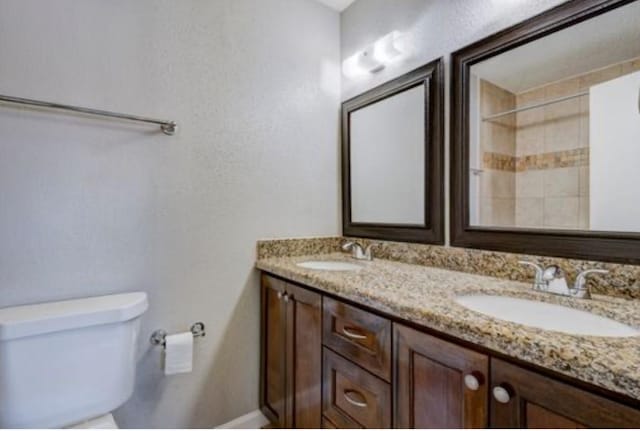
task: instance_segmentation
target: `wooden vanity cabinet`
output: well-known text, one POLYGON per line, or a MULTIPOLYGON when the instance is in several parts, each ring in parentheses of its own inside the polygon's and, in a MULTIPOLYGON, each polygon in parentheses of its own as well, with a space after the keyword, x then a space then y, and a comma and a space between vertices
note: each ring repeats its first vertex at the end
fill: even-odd
POLYGON ((635 428, 640 427, 640 411, 537 373, 497 359, 491 359, 491 382, 492 386, 491 407, 491 428, 497 428, 635 428))
POLYGON ((262 372, 260 396, 260 404, 263 412, 277 428, 321 428, 321 390, 322 368, 321 338, 322 332, 322 296, 306 289, 263 274, 261 282, 261 314, 262 318, 261 333, 261 368, 262 372))
POLYGON ((488 387, 489 357, 402 325, 394 324, 393 331, 395 364, 394 369, 394 428, 486 428, 488 424, 488 387))
POLYGON ((395 322, 390 319, 263 273, 261 287, 262 338, 261 355, 262 374, 260 394, 262 410, 277 428, 520 428, 640 428, 640 410, 548 376, 490 356, 395 322))

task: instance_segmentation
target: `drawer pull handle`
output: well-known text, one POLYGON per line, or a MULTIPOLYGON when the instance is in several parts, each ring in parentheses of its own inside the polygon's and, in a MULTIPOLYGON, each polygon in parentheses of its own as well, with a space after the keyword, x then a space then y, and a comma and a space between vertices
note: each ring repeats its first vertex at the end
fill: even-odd
POLYGON ((481 384, 480 380, 476 375, 475 373, 471 373, 464 376, 464 381, 465 385, 469 390, 473 391, 477 391, 479 388, 481 384))
POLYGON ((345 390, 343 394, 343 395, 347 402, 348 402, 353 405, 358 407, 363 408, 367 407, 367 403, 364 401, 359 401, 352 398, 349 394, 353 394, 358 396, 360 398, 365 399, 363 395, 358 392, 354 390, 345 390))
POLYGON ((505 404, 509 403, 511 397, 508 390, 501 386, 497 386, 493 388, 493 395, 496 401, 500 403, 505 404))
POLYGON ((350 329, 346 327, 342 327, 342 333, 346 336, 352 339, 360 340, 367 339, 367 336, 353 331, 353 329, 350 329))

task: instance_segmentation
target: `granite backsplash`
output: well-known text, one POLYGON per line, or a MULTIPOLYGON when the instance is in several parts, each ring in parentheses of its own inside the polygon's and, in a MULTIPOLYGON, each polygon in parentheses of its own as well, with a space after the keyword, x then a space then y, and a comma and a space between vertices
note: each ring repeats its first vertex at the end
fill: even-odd
MULTIPOLYGON (((573 283, 578 272, 590 268, 600 268, 610 270, 609 274, 590 277, 588 282, 594 293, 626 298, 640 299, 640 266, 632 265, 510 253, 432 245, 384 241, 352 238, 365 246, 372 242, 376 243, 373 254, 376 258, 424 266, 443 268, 456 271, 490 276, 517 281, 533 281, 533 269, 517 263, 521 260, 529 260, 545 266, 555 264, 561 267, 565 272, 569 283, 573 283)), ((318 237, 316 238, 304 238, 261 240, 257 242, 257 259, 272 257, 299 256, 325 254, 340 251, 341 244, 349 238, 339 237, 318 237)))

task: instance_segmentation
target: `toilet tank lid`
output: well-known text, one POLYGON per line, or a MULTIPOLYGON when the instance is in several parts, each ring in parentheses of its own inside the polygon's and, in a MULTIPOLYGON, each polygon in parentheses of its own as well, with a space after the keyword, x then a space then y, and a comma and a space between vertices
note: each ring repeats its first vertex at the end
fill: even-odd
POLYGON ((0 341, 84 327, 126 321, 137 317, 144 313, 148 307, 147 295, 143 292, 127 293, 54 302, 18 306, 0 309, 0 341))

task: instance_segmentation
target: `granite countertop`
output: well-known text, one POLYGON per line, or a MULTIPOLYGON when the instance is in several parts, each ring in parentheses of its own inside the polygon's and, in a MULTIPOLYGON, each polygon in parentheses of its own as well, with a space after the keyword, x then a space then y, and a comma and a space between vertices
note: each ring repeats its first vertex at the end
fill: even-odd
POLYGON ((640 400, 640 337, 615 338, 609 337, 578 336, 534 328, 496 319, 470 310, 455 302, 454 298, 461 295, 478 294, 491 294, 538 300, 584 310, 640 328, 640 301, 596 295, 590 300, 581 300, 533 291, 531 284, 436 268, 378 259, 370 262, 355 261, 344 252, 290 257, 269 257, 258 259, 255 266, 262 270, 333 294, 489 349, 640 400), (310 260, 338 260, 359 263, 363 268, 356 271, 325 271, 300 268, 296 263, 310 260))

